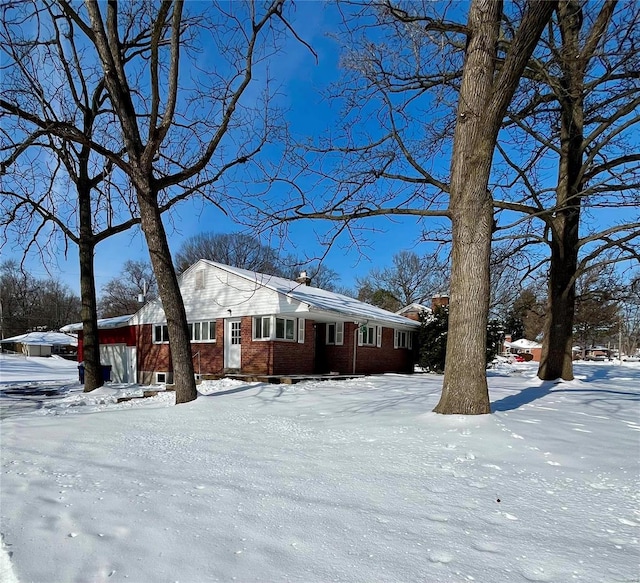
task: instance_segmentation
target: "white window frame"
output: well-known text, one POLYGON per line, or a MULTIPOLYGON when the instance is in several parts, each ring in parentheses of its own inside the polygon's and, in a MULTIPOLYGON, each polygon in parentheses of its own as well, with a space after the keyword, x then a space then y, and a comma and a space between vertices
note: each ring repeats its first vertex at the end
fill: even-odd
POLYGON ((271 341, 304 343, 304 319, 298 319, 294 317, 282 315, 270 315, 266 316, 254 316, 252 319, 252 341, 271 341), (283 320, 283 327, 284 337, 279 337, 277 329, 278 320, 283 320), (260 328, 260 335, 255 334, 259 326, 260 328), (265 324, 268 328, 268 334, 265 334, 265 324), (291 337, 286 337, 289 331, 291 337), (287 330, 287 324, 289 324, 289 330, 287 330))
POLYGON ((252 319, 252 339, 255 341, 264 341, 271 340, 272 328, 272 316, 254 316, 252 319), (267 328, 267 333, 265 336, 265 323, 267 328), (259 335, 256 333, 259 328, 259 335))
POLYGON ((379 326, 367 324, 359 325, 358 332, 358 346, 381 347, 382 333, 382 326, 379 326), (365 329, 366 331, 366 339, 365 336, 365 329))
POLYGON ((281 341, 294 342, 296 341, 296 319, 291 317, 283 316, 273 316, 274 321, 274 325, 272 328, 273 339, 281 341), (279 319, 283 321, 283 330, 284 336, 279 338, 278 333, 278 323, 279 319), (291 337, 288 337, 288 333, 287 324, 290 324, 291 337))
POLYGON ((166 372, 156 372, 155 375, 156 379, 156 383, 154 384, 166 384, 167 382, 167 378, 168 376, 166 372))
POLYGON ((216 335, 217 325, 216 320, 202 320, 202 321, 189 322, 190 338, 191 342, 196 343, 216 343, 216 335), (207 339, 202 339, 202 332, 203 324, 207 324, 208 328, 207 339), (211 337, 211 327, 212 323, 214 328, 214 334, 212 339, 211 337), (196 338, 197 335, 200 338, 196 338), (199 333, 196 331, 199 330, 199 333))
POLYGON ((344 339, 344 322, 332 322, 326 324, 326 336, 325 343, 328 345, 343 345, 344 339), (330 340, 330 328, 333 327, 334 333, 333 332, 334 339, 332 343, 330 340))
POLYGON ((413 332, 409 331, 394 329, 394 348, 399 349, 405 349, 412 350, 413 332))
POLYGON ((168 328, 166 323, 164 324, 153 324, 153 344, 165 344, 169 343, 168 328), (161 329, 161 340, 157 340, 157 333, 158 329, 161 329))

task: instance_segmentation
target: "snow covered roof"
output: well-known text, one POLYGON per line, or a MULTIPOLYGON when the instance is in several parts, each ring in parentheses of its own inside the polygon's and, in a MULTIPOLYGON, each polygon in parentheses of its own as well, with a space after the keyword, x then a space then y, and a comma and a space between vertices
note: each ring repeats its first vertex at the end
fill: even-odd
POLYGON ((412 303, 397 311, 396 314, 401 315, 407 312, 432 312, 432 308, 426 305, 418 303, 412 303))
POLYGON ((523 349, 542 348, 542 345, 539 343, 525 339, 520 339, 513 342, 504 342, 505 347, 510 347, 523 349))
MULTIPOLYGON (((116 317, 101 319, 98 320, 98 329, 109 329, 123 327, 128 325, 133 315, 125 315, 116 317)), ((68 332, 81 331, 83 327, 82 322, 69 324, 61 328, 61 332, 68 332)))
POLYGON ((47 345, 51 346, 55 345, 72 346, 78 346, 77 337, 58 332, 30 332, 24 334, 2 340, 1 343, 19 343, 27 345, 47 345))
POLYGON ((205 263, 248 280, 308 305, 310 310, 330 312, 361 322, 365 320, 417 328, 421 324, 405 317, 341 294, 302 284, 292 280, 238 268, 207 260, 200 260, 205 263))

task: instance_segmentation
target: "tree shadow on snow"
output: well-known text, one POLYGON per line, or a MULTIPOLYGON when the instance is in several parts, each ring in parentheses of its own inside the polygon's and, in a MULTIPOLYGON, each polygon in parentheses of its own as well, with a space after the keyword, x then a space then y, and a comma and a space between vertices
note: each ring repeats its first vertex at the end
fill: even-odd
POLYGON ((632 391, 626 391, 595 388, 591 389, 585 388, 558 388, 560 382, 552 381, 548 381, 539 386, 525 388, 517 394, 510 395, 492 403, 491 408, 492 412, 501 412, 514 410, 531 403, 550 394, 570 393, 575 394, 582 393, 590 395, 598 400, 603 400, 599 397, 618 398, 624 398, 625 401, 640 401, 640 394, 632 391))

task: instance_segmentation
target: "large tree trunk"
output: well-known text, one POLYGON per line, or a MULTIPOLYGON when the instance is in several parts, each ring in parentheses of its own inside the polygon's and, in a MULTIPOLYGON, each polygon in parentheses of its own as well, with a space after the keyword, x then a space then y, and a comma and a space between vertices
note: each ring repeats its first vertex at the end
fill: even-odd
POLYGON ((78 241, 80 270, 81 313, 83 329, 83 355, 84 377, 84 392, 89 392, 104 385, 100 361, 99 336, 97 318, 97 303, 94 267, 95 238, 93 231, 93 217, 91 199, 92 188, 88 175, 89 156, 90 152, 88 148, 83 148, 79 156, 77 189, 79 213, 79 237, 78 241))
POLYGON ((197 398, 197 393, 187 319, 177 277, 174 269, 165 231, 157 201, 157 193, 150 192, 144 193, 138 192, 138 199, 140 206, 141 225, 145 236, 161 300, 167 321, 173 371, 173 376, 176 393, 176 404, 188 402, 197 398))
POLYGON ((563 216, 556 222, 555 231, 551 244, 551 253, 548 283, 548 292, 547 311, 545 321, 543 346, 538 376, 542 380, 554 380, 560 378, 567 380, 573 380, 572 352, 573 338, 573 326, 575 306, 575 282, 573 278, 576 271, 577 261, 577 248, 578 214, 563 216))
POLYGON ((545 321, 543 347, 538 375, 541 380, 573 379, 572 351, 575 304, 575 280, 578 264, 579 228, 582 185, 584 110, 583 98, 584 84, 584 62, 580 58, 580 31, 583 20, 579 3, 571 0, 560 2, 558 11, 563 43, 560 62, 563 72, 562 93, 558 96, 561 107, 561 147, 555 216, 551 220, 551 250, 548 289, 547 311, 545 321))
POLYGON ((485 368, 486 338, 490 287, 489 268, 493 214, 492 200, 487 188, 494 146, 484 140, 486 128, 483 123, 483 114, 491 95, 496 54, 495 49, 502 6, 500 2, 482 0, 473 2, 469 15, 469 36, 459 103, 451 170, 450 203, 453 242, 450 292, 449 329, 442 396, 434 411, 439 413, 480 414, 490 413, 490 407, 485 368))
POLYGON ((100 363, 99 339, 97 317, 97 306, 94 271, 94 246, 92 238, 86 239, 81 236, 79 240, 81 311, 83 330, 83 355, 84 377, 84 392, 89 392, 103 385, 103 380, 100 363))
POLYGON ((486 342, 490 286, 489 265, 493 220, 493 199, 487 190, 498 131, 526 64, 555 6, 553 2, 531 1, 511 45, 510 53, 504 63, 500 74, 496 79, 497 45, 503 3, 493 0, 473 0, 469 11, 467 47, 460 92, 452 158, 449 209, 452 222, 452 264, 450 292, 449 327, 442 396, 434 411, 446 414, 483 414, 491 412, 486 375, 486 342))

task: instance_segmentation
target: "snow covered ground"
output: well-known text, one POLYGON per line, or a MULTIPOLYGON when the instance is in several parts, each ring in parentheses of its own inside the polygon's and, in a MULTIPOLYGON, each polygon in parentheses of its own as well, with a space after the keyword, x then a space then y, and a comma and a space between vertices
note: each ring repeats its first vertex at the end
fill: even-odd
POLYGON ((0 563, 0 580, 19 583, 116 582, 150 583, 261 582, 465 582, 640 582, 640 363, 577 363, 577 380, 555 384, 538 381, 532 364, 518 364, 488 372, 494 414, 480 417, 442 416, 431 413, 440 394, 441 377, 430 375, 381 375, 345 381, 306 382, 295 385, 249 384, 226 380, 202 384, 198 401, 174 407, 171 394, 115 404, 118 393, 141 394, 142 387, 108 387, 84 396, 76 382, 77 368, 40 370, 43 359, 0 359, 0 389, 22 386, 58 387, 60 396, 40 396, 38 408, 12 410, 0 424, 2 442, 1 529, 5 554, 0 563))

